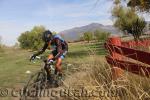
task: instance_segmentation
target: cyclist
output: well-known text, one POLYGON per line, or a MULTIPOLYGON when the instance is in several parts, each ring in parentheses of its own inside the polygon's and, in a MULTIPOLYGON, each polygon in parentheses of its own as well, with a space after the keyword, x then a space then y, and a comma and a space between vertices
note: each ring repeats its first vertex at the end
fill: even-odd
MULTIPOLYGON (((62 79, 62 68, 61 70, 62 58, 63 60, 68 50, 68 45, 66 41, 59 35, 58 34, 54 35, 53 35, 51 31, 47 30, 44 32, 43 33, 42 39, 45 43, 42 49, 36 53, 32 55, 32 58, 31 56, 30 60, 34 60, 36 56, 37 56, 43 53, 49 46, 53 47, 52 53, 48 56, 48 61, 56 61, 55 68, 55 77, 58 73, 58 77, 59 75, 62 79)), ((46 71, 48 76, 48 79, 50 79, 50 74, 49 69, 45 66, 46 71)))

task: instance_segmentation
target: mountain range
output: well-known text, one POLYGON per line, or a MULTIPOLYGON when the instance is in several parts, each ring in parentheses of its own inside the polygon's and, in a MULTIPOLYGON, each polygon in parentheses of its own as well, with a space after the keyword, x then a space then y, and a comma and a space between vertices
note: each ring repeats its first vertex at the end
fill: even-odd
POLYGON ((61 34, 65 40, 70 41, 70 42, 79 40, 80 38, 84 33, 85 32, 89 31, 92 32, 96 30, 104 31, 105 32, 109 32, 113 34, 121 34, 121 32, 117 29, 111 25, 104 25, 97 23, 92 23, 84 26, 78 27, 77 27, 70 29, 59 32, 58 34, 61 34))

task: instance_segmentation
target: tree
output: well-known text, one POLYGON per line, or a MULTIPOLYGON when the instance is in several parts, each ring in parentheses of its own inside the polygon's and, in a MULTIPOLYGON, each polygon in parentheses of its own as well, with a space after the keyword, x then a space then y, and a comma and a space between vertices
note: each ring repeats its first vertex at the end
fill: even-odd
POLYGON ((51 33, 54 34, 54 35, 58 33, 54 31, 51 33))
POLYGON ((2 37, 0 35, 0 45, 2 45, 2 37))
POLYGON ((88 41, 89 44, 89 40, 90 42, 93 38, 93 36, 92 32, 85 32, 83 35, 84 40, 88 41))
POLYGON ((130 29, 130 33, 133 35, 135 40, 138 40, 142 34, 143 32, 144 27, 145 29, 146 23, 144 19, 138 19, 138 18, 134 21, 133 22, 131 27, 133 28, 130 29))
POLYGON ((109 37, 110 33, 109 32, 105 32, 97 30, 95 32, 94 30, 94 35, 96 40, 99 41, 104 41, 109 37))
POLYGON ((29 33, 30 35, 29 31, 27 31, 23 33, 19 36, 18 41, 20 43, 20 47, 24 49, 28 49, 32 46, 30 46, 29 33))
POLYGON ((80 36, 79 41, 84 41, 84 37, 82 36, 80 36))
POLYGON ((143 12, 143 11, 150 12, 150 0, 129 0, 129 2, 127 4, 128 6, 134 8, 143 12))
POLYGON ((2 48, 2 37, 0 35, 0 51, 2 48))
POLYGON ((18 40, 20 44, 20 47, 24 49, 29 49, 36 50, 40 48, 43 44, 42 39, 42 34, 45 30, 46 29, 42 26, 34 26, 36 27, 32 27, 34 28, 30 31, 23 32, 19 37, 18 40))
POLYGON ((124 7, 120 5, 120 2, 115 2, 116 5, 115 6, 113 10, 112 11, 112 15, 115 21, 114 26, 115 26, 124 32, 127 31, 128 33, 133 35, 135 40, 138 40, 140 37, 146 24, 145 20, 144 19, 144 18, 138 16, 134 10, 134 9, 124 7))

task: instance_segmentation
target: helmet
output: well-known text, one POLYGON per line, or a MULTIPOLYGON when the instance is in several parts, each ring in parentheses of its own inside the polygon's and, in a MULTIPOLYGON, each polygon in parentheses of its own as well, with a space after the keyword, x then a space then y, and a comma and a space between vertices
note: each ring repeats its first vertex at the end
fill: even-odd
POLYGON ((45 42, 49 42, 50 41, 52 36, 52 32, 48 30, 47 30, 43 32, 42 40, 45 42))

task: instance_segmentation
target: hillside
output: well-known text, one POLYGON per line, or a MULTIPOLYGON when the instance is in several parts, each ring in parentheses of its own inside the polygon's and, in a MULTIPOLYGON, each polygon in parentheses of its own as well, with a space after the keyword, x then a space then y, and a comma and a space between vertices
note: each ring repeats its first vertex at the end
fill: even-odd
POLYGON ((68 41, 72 41, 79 40, 81 36, 82 36, 84 32, 91 31, 99 30, 102 31, 109 32, 113 34, 120 34, 119 30, 118 30, 114 27, 110 25, 105 25, 107 26, 97 23, 91 23, 91 24, 79 27, 77 27, 70 29, 59 32, 59 34, 62 34, 64 38, 68 41))

